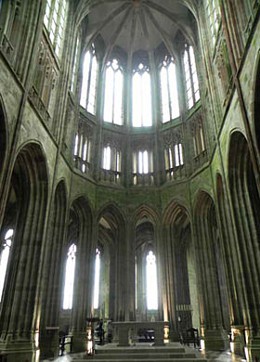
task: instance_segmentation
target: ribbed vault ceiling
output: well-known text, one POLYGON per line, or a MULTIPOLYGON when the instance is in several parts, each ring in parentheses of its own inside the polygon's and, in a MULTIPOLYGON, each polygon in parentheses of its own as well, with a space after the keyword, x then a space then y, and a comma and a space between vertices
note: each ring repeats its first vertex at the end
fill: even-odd
POLYGON ((190 11, 184 1, 176 0, 109 0, 87 1, 81 0, 77 8, 78 13, 83 20, 83 16, 88 16, 88 23, 86 45, 91 44, 100 34, 103 38, 107 52, 110 52, 114 46, 118 46, 128 53, 133 53, 141 49, 148 51, 155 49, 163 41, 168 48, 172 46, 173 38, 179 30, 189 38, 192 36, 191 22, 192 16, 190 11))

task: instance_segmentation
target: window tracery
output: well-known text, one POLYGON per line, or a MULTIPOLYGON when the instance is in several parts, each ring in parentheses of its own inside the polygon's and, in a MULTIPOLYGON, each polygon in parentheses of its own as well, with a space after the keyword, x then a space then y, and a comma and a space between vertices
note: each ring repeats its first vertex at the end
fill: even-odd
POLYGON ((101 176, 102 180, 116 183, 120 183, 121 179, 121 160, 122 162, 121 149, 120 144, 113 139, 107 138, 104 142, 103 154, 102 161, 102 169, 101 176))
POLYGON ((132 85, 132 123, 133 127, 147 127, 152 126, 152 113, 151 86, 150 71, 148 66, 142 63, 138 63, 140 64, 135 68, 133 72, 132 85))
POLYGON ((173 131, 175 132, 169 132, 168 134, 164 135, 164 159, 165 163, 166 179, 170 180, 174 179, 179 176, 180 170, 181 168, 184 164, 183 147, 183 142, 181 133, 177 131, 177 132, 173 131))
POLYGON ((77 75, 79 63, 79 55, 80 41, 79 34, 76 39, 76 42, 73 57, 72 73, 70 85, 70 89, 72 93, 75 93, 77 80, 77 75))
POLYGON ((104 114, 104 121, 115 124, 119 125, 123 125, 123 86, 124 80, 122 68, 119 63, 118 59, 114 59, 108 62, 106 67, 105 76, 105 91, 104 114))
POLYGON ((213 46, 215 45, 220 25, 220 10, 218 2, 218 0, 206 0, 206 12, 209 24, 210 30, 210 34, 212 41, 213 46))
POLYGON ((200 98, 200 94, 198 78, 195 59, 194 50, 192 46, 187 44, 185 44, 185 48, 183 58, 184 67, 186 92, 186 96, 188 109, 191 109, 200 98))
POLYGON ((78 129, 75 135, 74 144, 74 152, 73 150, 75 164, 76 168, 78 168, 82 173, 86 173, 90 171, 91 150, 92 146, 92 128, 87 125, 80 122, 78 128, 78 129))
POLYGON ((162 122, 164 123, 172 119, 179 117, 180 114, 179 109, 178 92, 177 87, 176 66, 173 57, 166 56, 160 66, 160 79, 161 101, 161 110, 162 122))
POLYGON ((49 38, 53 46, 55 53, 60 58, 62 49, 63 41, 67 17, 68 7, 68 2, 65 0, 47 0, 45 11, 44 20, 44 24, 49 34, 49 38))
POLYGON ((133 184, 136 185, 149 185, 153 184, 154 180, 153 171, 153 156, 152 151, 151 151, 147 149, 139 149, 134 152, 133 153, 133 184))
POLYGON ((206 149, 204 137, 204 134, 202 120, 200 119, 193 123, 192 129, 193 141, 193 142, 195 157, 197 157, 205 151, 206 149))
POLYGON ((80 101, 80 105, 88 111, 89 113, 94 114, 96 113, 96 94, 97 86, 98 64, 94 44, 92 44, 91 48, 85 53, 83 65, 82 84, 80 101))

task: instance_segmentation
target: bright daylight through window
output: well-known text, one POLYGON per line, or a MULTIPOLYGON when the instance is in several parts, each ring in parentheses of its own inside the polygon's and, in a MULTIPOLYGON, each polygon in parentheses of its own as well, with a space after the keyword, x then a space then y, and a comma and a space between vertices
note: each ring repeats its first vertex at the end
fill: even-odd
POLYGON ((75 244, 72 244, 68 250, 66 266, 65 273, 64 294, 63 299, 63 309, 72 309, 73 299, 74 279, 75 272, 76 258, 76 252, 77 248, 75 244))
POLYGON ((152 115, 151 92, 151 83, 150 74, 148 68, 141 63, 140 63, 137 69, 134 71, 132 85, 132 123, 134 127, 139 127, 152 126, 152 115))
POLYGON ((100 261, 101 263, 100 257, 100 253, 99 249, 96 249, 95 269, 94 290, 94 300, 93 305, 94 309, 97 309, 99 306, 99 299, 100 281, 100 261))
POLYGON ((122 110, 123 100, 123 74, 122 70, 119 65, 119 62, 114 58, 112 62, 108 62, 105 75, 105 92, 104 115, 104 121, 117 124, 122 126, 123 120, 123 114, 122 110))
POLYGON ((95 114, 96 106, 96 95, 97 79, 98 65, 94 45, 92 45, 91 49, 87 51, 84 57, 83 68, 83 76, 81 92, 80 105, 86 109, 89 113, 95 114))
POLYGON ((176 67, 173 58, 165 57, 165 58, 161 66, 160 75, 161 100, 162 114, 162 122, 166 122, 172 119, 179 117, 180 113, 179 112, 178 91, 177 88, 176 67))
POLYGON ((150 250, 146 258, 146 287, 147 305, 147 309, 150 310, 157 310, 158 308, 158 292, 157 275, 156 258, 153 252, 151 251, 150 250))
POLYGON ((10 250, 12 243, 13 229, 9 229, 6 233, 4 239, 4 241, 1 247, 0 258, 0 303, 1 301, 3 291, 6 274, 7 269, 10 250))

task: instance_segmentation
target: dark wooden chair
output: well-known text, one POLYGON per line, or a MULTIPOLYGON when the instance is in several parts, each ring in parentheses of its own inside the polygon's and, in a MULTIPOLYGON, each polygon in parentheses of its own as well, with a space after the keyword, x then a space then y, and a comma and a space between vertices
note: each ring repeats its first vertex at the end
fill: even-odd
POLYGON ((200 341, 198 329, 193 328, 189 328, 182 334, 183 344, 185 344, 189 346, 190 344, 194 346, 194 348, 199 347, 200 347, 200 341))

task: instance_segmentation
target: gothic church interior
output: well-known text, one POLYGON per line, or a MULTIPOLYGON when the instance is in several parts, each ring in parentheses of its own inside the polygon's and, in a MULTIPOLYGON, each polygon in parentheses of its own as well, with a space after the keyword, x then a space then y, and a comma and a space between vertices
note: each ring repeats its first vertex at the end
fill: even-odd
POLYGON ((202 348, 210 350, 230 350, 252 362, 260 359, 260 118, 260 0, 252 0, 0 0, 0 360, 7 362, 28 362, 57 355, 59 332, 73 335, 73 352, 85 351, 86 345, 86 319, 92 317, 115 322, 134 321, 163 321, 169 325, 165 339, 178 342, 180 332, 192 327, 199 329, 202 348))

